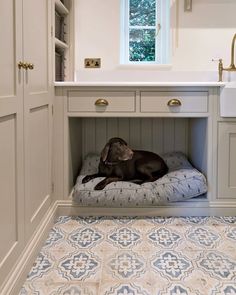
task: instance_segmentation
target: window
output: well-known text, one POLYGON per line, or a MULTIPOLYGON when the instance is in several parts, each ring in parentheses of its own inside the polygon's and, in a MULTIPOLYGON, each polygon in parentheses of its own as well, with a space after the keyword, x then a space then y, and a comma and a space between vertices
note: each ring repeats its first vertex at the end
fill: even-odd
POLYGON ((165 64, 169 62, 169 11, 170 9, 168 0, 123 0, 123 7, 122 5, 123 12, 122 41, 122 46, 121 50, 123 63, 150 63, 165 64))

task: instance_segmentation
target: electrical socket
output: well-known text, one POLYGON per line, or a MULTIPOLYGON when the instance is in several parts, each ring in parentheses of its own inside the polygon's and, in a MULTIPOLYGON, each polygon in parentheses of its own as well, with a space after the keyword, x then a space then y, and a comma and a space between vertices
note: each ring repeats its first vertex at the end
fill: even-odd
POLYGON ((87 68, 100 68, 101 66, 101 58, 85 58, 84 61, 84 67, 87 68))

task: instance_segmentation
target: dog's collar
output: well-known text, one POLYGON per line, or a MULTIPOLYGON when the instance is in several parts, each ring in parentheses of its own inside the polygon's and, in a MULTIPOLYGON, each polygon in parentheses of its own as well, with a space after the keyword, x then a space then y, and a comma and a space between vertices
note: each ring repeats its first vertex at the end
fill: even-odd
POLYGON ((106 161, 102 162, 107 166, 113 166, 118 165, 121 161, 112 162, 106 161))

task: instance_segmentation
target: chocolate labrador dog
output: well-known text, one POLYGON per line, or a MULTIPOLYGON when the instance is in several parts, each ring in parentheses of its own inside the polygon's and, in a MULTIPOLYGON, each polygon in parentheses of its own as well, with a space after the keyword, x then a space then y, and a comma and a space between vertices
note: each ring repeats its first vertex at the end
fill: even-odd
POLYGON ((97 174, 90 175, 83 177, 82 183, 85 183, 97 177, 107 177, 97 184, 94 189, 97 190, 101 190, 108 184, 112 182, 119 181, 130 181, 136 183, 141 184, 145 182, 152 182, 162 177, 168 172, 168 168, 163 159, 159 156, 153 152, 136 150, 131 150, 123 139, 117 137, 111 138, 105 146, 101 153, 100 161, 97 174))

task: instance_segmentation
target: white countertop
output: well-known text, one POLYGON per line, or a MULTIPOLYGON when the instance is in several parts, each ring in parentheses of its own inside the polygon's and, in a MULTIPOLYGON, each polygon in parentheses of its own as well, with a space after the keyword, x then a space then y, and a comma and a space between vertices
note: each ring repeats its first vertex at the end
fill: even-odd
POLYGON ((54 82, 54 86, 59 87, 66 87, 87 86, 125 86, 146 87, 144 86, 163 87, 167 86, 169 87, 173 86, 174 87, 182 86, 189 87, 194 86, 205 87, 203 86, 210 87, 223 87, 229 82, 176 82, 142 82, 134 81, 136 82, 116 81, 114 82, 110 81, 104 82, 106 81, 99 82, 101 81, 91 82, 79 82, 67 81, 65 82, 54 82))

